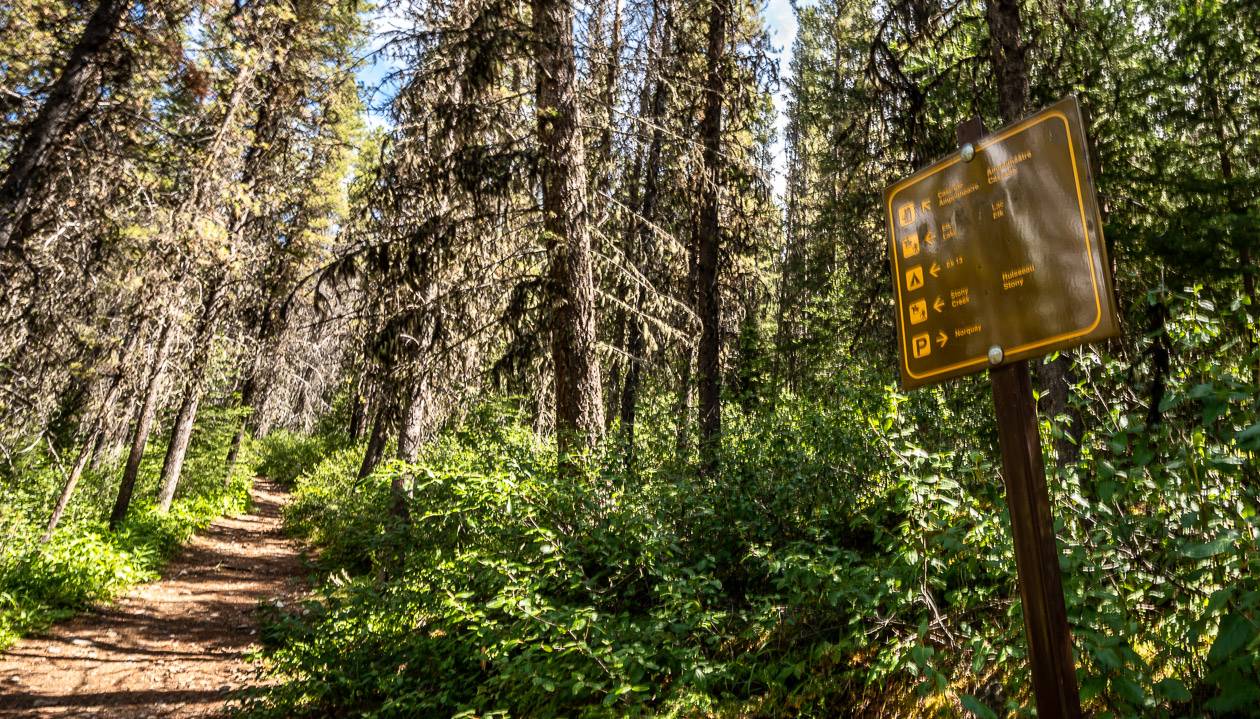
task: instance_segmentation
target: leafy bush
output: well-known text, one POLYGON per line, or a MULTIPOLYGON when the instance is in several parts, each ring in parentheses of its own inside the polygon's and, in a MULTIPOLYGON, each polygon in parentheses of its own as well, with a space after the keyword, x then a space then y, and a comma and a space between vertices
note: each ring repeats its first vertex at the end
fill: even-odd
POLYGON ((256 451, 259 457, 256 467, 257 473, 286 486, 291 486, 299 476, 321 462, 338 444, 327 435, 304 436, 282 429, 273 432, 259 442, 256 451))
MULTIPOLYGON (((287 617, 269 632, 271 670, 282 680, 253 699, 248 710, 256 716, 634 716, 1030 715, 1032 701, 1013 557, 986 384, 978 377, 908 396, 893 390, 885 369, 839 366, 823 402, 787 395, 746 414, 727 408, 722 475, 699 479, 674 449, 673 416, 664 401, 644 406, 637 467, 612 451, 577 480, 557 477, 551 443, 534 435, 504 402, 489 403, 427 448, 415 464, 388 463, 363 481, 355 479, 359 451, 336 450, 298 479, 287 524, 317 547, 330 576, 300 617, 287 617), (390 486, 403 481, 410 523, 399 520, 390 486)), ((1254 456, 1259 436, 1253 386, 1219 368, 1237 365, 1215 341, 1219 320, 1188 293, 1168 326, 1184 368, 1168 378, 1161 424, 1146 426, 1146 407, 1101 406, 1084 398, 1131 381, 1131 368, 1082 350, 1072 355, 1079 383, 1074 395, 1085 426, 1080 461, 1052 467, 1050 482, 1080 682, 1087 711, 1097 716, 1243 715, 1260 695, 1260 576, 1251 565, 1258 552, 1260 492, 1254 456)), ((1046 448, 1062 433, 1059 417, 1042 425, 1046 448)))

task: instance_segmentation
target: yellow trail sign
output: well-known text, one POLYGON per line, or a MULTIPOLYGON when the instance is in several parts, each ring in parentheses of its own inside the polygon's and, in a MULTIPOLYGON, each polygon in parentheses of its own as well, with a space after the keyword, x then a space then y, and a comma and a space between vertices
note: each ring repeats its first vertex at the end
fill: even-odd
POLYGON ((1069 97, 1019 122, 995 132, 886 188, 884 196, 895 291, 902 385, 909 389, 1115 335, 1118 331, 1114 295, 1080 113, 1075 98, 1069 97))

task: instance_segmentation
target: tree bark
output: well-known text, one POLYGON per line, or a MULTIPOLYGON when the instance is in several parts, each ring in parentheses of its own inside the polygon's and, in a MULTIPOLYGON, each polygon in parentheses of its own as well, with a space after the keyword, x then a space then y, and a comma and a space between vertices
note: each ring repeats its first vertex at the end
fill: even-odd
POLYGON ((158 510, 163 513, 169 511, 182 471, 197 415, 204 386, 205 375, 214 338, 216 305, 221 291, 223 278, 214 278, 207 292, 194 334, 194 348, 185 389, 163 465, 158 500, 158 510))
MULTIPOLYGON (((619 77, 622 47, 621 38, 621 0, 612 0, 612 19, 607 48, 607 60, 601 90, 601 101, 606 111, 598 145, 598 163, 594 171, 595 192, 597 196, 603 193, 612 198, 615 169, 613 161, 613 134, 616 124, 617 100, 616 91, 619 77)), ((608 389, 608 406, 605 411, 605 431, 618 414, 614 404, 620 401, 627 362, 633 361, 614 354, 611 362, 608 389)), ((620 277, 616 284, 618 307, 616 313, 613 347, 625 351, 627 313, 623 306, 627 291, 627 283, 620 277)), ((638 187, 642 158, 641 151, 636 156, 629 178, 628 199, 627 205, 632 209, 638 205, 638 187)), ((596 227, 603 226, 610 214, 613 203, 601 200, 595 203, 599 215, 595 222, 596 227)), ((597 10, 597 20, 601 31, 606 8, 603 0, 597 10)), ((627 224, 627 237, 633 234, 635 220, 632 216, 627 224)))
MULTIPOLYGON (((646 115, 653 129, 644 169, 643 192, 636 229, 639 236, 639 257, 647 256, 653 244, 659 189, 661 155, 664 138, 660 118, 664 114, 665 86, 659 75, 659 67, 656 67, 656 76, 651 78, 653 85, 646 115)), ((620 408, 622 430, 624 434, 627 468, 633 468, 635 456, 635 427, 638 392, 641 384, 645 348, 643 323, 639 314, 643 311, 647 297, 647 288, 640 284, 629 322, 627 344, 628 363, 620 408)), ((670 35, 667 27, 663 32, 657 60, 667 51, 670 35)))
POLYGON ((83 118, 82 107, 91 92, 97 88, 96 72, 99 60, 115 36, 123 18, 132 4, 130 0, 102 0, 97 5, 69 56, 68 60, 11 158, 6 176, 0 187, 0 251, 20 250, 20 242, 13 237, 15 228, 20 224, 31 203, 30 192, 38 173, 52 158, 57 148, 83 118))
POLYGON ((110 531, 115 531, 126 516, 135 487, 139 469, 156 412, 166 361, 170 351, 173 338, 173 322, 167 319, 159 337, 157 351, 133 433, 127 461, 114 505, 109 520, 110 531))
POLYGON ((353 443, 358 441, 362 433, 363 426, 367 412, 367 403, 364 397, 363 387, 364 380, 361 372, 355 383, 352 392, 348 438, 353 443))
MULTIPOLYGON (((402 462, 413 463, 416 459, 425 436, 425 426, 430 408, 428 384, 422 379, 409 397, 405 408, 400 420, 397 456, 402 462)), ((408 505, 410 498, 409 473, 398 472, 391 480, 392 514, 406 524, 411 521, 408 505)))
POLYGON ((157 507, 162 514, 169 511, 182 471, 183 464, 187 453, 201 398, 201 382, 191 377, 182 399, 163 466, 157 507))
POLYGON ((141 398, 130 396, 127 401, 125 410, 119 413, 118 417, 106 417, 102 433, 94 449, 90 466, 93 471, 98 471, 119 460, 122 449, 130 434, 131 418, 136 412, 141 398))
POLYGON ((358 474, 359 479, 365 478, 372 473, 383 457, 389 425, 389 421, 386 403, 382 403, 374 418, 369 440, 358 474))
MULTIPOLYGON (((644 346, 642 324, 637 316, 629 316, 628 338, 626 343, 627 365, 620 400, 619 413, 627 468, 633 468, 635 460, 635 427, 638 395, 642 370, 644 346)), ((645 301, 646 291, 641 286, 637 293, 636 310, 641 310, 645 301)))
POLYGON ((1080 457, 1079 443, 1082 436, 1081 418, 1078 413, 1073 411, 1068 402, 1070 387, 1075 383, 1070 358, 1066 353, 1061 352, 1058 357, 1037 367, 1037 377, 1045 395, 1045 414, 1055 422, 1063 417, 1063 423, 1060 427, 1061 435, 1054 439, 1055 454, 1062 465, 1076 464, 1080 457))
MULTIPOLYGON (((1231 187, 1234 176, 1233 164, 1225 128, 1225 120, 1214 78, 1209 75, 1205 80, 1214 134, 1216 140, 1221 177, 1227 187, 1229 212, 1236 216, 1245 214, 1246 209, 1237 192, 1231 187)), ((1248 298, 1252 314, 1260 311, 1260 299, 1257 295, 1255 280, 1256 267, 1253 265, 1248 240, 1244 237, 1238 244, 1241 278, 1244 295, 1248 298)), ((1260 387, 1260 358, 1252 368, 1252 383, 1260 387)), ((1247 333, 1247 342, 1250 350, 1255 351, 1257 346, 1255 337, 1247 333)))
MULTIPOLYGON (((640 274, 647 274, 646 261, 654 237, 655 211, 659 187, 660 161, 663 133, 659 119, 663 114, 665 84, 660 80, 660 65, 669 44, 669 27, 663 20, 660 4, 654 1, 652 20, 649 30, 647 68, 640 94, 638 116, 652 131, 648 147, 637 150, 630 182, 627 203, 632 212, 626 226, 623 244, 624 261, 638 267, 640 274)), ((644 363, 645 337, 641 315, 647 300, 648 291, 642 278, 636 278, 633 303, 619 311, 618 345, 623 351, 624 374, 612 386, 610 404, 615 403, 620 422, 627 469, 633 468, 634 461, 635 427, 637 400, 644 363)), ((628 283, 623 282, 619 288, 621 298, 625 300, 628 283)))
POLYGON ((694 351, 688 345, 685 349, 675 400, 676 431, 675 444, 676 457, 681 460, 687 457, 690 450, 690 433, 692 425, 691 415, 691 398, 694 351))
POLYGON ((986 0, 986 18, 990 39, 991 62, 997 81, 999 110, 1003 120, 1008 123, 1018 120, 1024 112, 1028 99, 1029 87, 1026 56, 1027 50, 1021 39, 1022 27, 1018 0, 986 0))
MULTIPOLYGON (((613 182, 612 170, 613 132, 615 125, 617 81, 620 75, 620 64, 622 48, 621 37, 622 31, 621 0, 611 0, 613 13, 608 50, 608 60, 602 87, 602 101, 606 109, 605 123, 600 136, 598 176, 596 181, 603 185, 610 195, 613 182)), ((612 204, 600 202, 597 206, 607 208, 612 204)))
POLYGON ((71 499, 75 489, 91 457, 92 449, 100 435, 100 428, 96 426, 82 445, 73 467, 65 482, 43 534, 40 539, 40 543, 48 543, 71 499))
POLYGON ((577 94, 573 31, 574 11, 570 0, 535 0, 531 3, 538 88, 537 117, 544 234, 550 263, 549 280, 552 303, 552 350, 555 379, 556 433, 562 469, 569 466, 569 457, 589 451, 599 442, 603 429, 600 371, 596 350, 595 296, 587 209, 585 159, 577 94))
MULTIPOLYGON (((315 372, 315 367, 308 364, 302 371, 299 390, 294 412, 292 416, 299 420, 306 416, 310 408, 311 398, 311 382, 314 378, 315 372)), ((305 430, 306 425, 304 421, 302 425, 305 430)))
MULTIPOLYGON (((249 425, 249 416, 245 415, 239 419, 225 462, 226 469, 225 482, 229 484, 249 425)), ((241 398, 238 409, 245 411, 252 410, 255 388, 255 379, 257 371, 257 357, 255 357, 242 384, 241 393, 241 398)))
POLYGON ((729 0, 712 0, 708 21, 707 74, 704 112, 701 125, 705 171, 698 249, 697 284, 697 305, 701 326, 701 336, 697 354, 699 396, 700 474, 711 476, 717 472, 721 438, 720 317, 720 301, 718 280, 721 234, 719 211, 721 182, 721 154, 722 110, 725 86, 723 65, 730 12, 729 0))
POLYGON ((123 370, 135 347, 140 333, 137 328, 132 330, 122 352, 116 369, 110 378, 106 393, 89 423, 75 463, 65 482, 40 541, 45 544, 51 537, 69 504, 77 485, 90 461, 96 456, 105 434, 104 422, 107 415, 117 399, 122 386, 123 370))
POLYGON ((424 438, 423 429, 429 413, 429 397, 427 383, 422 381, 409 398, 400 422, 397 458, 406 462, 414 462, 424 438))
POLYGON ((1148 428, 1155 429, 1162 421, 1162 411, 1161 406, 1166 390, 1166 381, 1170 367, 1170 355, 1166 330, 1167 308, 1162 299, 1149 306, 1148 315, 1149 320, 1148 331, 1153 338, 1151 347, 1152 359, 1152 374, 1149 393, 1149 399, 1146 423, 1148 428))

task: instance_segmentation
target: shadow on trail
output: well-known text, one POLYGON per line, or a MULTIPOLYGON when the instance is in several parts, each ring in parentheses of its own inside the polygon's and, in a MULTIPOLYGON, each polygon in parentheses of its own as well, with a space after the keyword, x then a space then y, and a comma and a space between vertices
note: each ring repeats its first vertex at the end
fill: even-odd
POLYGON ((227 690, 203 690, 199 691, 129 691, 86 693, 75 693, 61 696, 38 694, 20 694, 4 697, 5 709, 67 709, 84 710, 103 707, 147 707, 159 704, 180 704, 216 702, 225 698, 227 690))

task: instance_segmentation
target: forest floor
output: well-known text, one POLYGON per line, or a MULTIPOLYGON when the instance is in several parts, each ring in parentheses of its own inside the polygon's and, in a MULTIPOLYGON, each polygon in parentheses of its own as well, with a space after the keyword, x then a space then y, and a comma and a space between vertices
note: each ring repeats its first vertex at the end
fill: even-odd
POLYGON ((304 591, 306 574, 299 548, 283 534, 280 510, 289 497, 277 486, 259 477, 253 489, 253 507, 250 514, 220 518, 175 555, 159 581, 136 588, 117 601, 53 627, 42 636, 24 640, 0 656, 0 717, 96 717, 100 718, 203 717, 222 714, 233 691, 251 684, 256 672, 246 656, 259 645, 260 600, 283 607, 291 604, 304 591))

